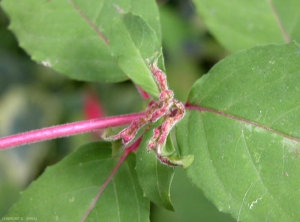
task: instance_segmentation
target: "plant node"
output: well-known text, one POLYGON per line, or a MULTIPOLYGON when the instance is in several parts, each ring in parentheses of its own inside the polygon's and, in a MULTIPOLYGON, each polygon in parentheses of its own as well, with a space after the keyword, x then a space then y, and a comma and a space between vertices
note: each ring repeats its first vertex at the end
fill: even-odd
POLYGON ((140 128, 146 124, 150 125, 160 119, 163 118, 161 125, 154 129, 152 138, 149 140, 147 148, 149 151, 153 150, 156 154, 161 163, 171 166, 176 166, 180 165, 185 168, 189 166, 193 161, 193 156, 179 157, 173 154, 167 154, 162 151, 165 147, 167 138, 172 128, 184 117, 185 113, 185 108, 183 104, 174 98, 174 92, 168 88, 166 75, 163 71, 159 69, 157 65, 158 57, 156 57, 153 62, 147 61, 152 74, 155 80, 158 85, 160 92, 158 101, 151 101, 148 106, 143 117, 133 121, 128 127, 124 129, 116 135, 106 137, 108 136, 102 135, 103 139, 107 141, 112 141, 120 139, 122 140, 123 147, 126 147, 135 137, 140 128))

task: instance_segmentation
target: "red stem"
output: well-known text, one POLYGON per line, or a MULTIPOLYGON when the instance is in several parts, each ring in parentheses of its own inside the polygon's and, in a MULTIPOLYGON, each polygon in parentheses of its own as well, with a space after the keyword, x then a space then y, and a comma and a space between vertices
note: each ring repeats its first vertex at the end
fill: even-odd
POLYGON ((143 116, 145 113, 136 113, 132 114, 102 118, 98 119, 94 119, 55 126, 50 127, 31 131, 10 136, 6 137, 0 138, 0 150, 28 144, 47 140, 52 139, 74 135, 94 131, 105 128, 125 125, 130 123, 134 120, 143 116))
POLYGON ((148 99, 152 97, 140 87, 141 86, 135 85, 138 91, 142 97, 144 99, 148 99))

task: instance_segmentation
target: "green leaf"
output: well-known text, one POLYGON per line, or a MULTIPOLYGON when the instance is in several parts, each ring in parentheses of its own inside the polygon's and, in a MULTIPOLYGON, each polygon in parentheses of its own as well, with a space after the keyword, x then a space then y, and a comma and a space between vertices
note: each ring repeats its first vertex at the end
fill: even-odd
POLYGON ((258 44, 279 43, 287 43, 293 40, 300 41, 300 32, 299 28, 300 22, 299 16, 300 11, 299 4, 297 0, 286 1, 282 0, 266 0, 268 1, 254 0, 250 1, 244 0, 231 0, 227 1, 217 0, 194 0, 197 9, 211 33, 218 39, 223 46, 232 51, 240 49, 252 47, 258 44))
POLYGON ((123 0, 109 1, 111 0, 93 0, 87 1, 71 0, 67 1, 55 0, 29 0, 25 1, 13 0, 2 0, 1 5, 10 18, 11 22, 10 29, 13 30, 17 37, 21 46, 31 55, 33 59, 62 73, 67 75, 72 78, 81 80, 111 82, 122 81, 128 78, 118 66, 115 60, 111 55, 109 45, 111 28, 114 19, 120 15, 120 11, 131 12, 141 16, 154 31, 157 39, 161 40, 161 35, 158 12, 155 1, 123 0))
MULTIPOLYGON (((93 201, 101 186, 107 178, 118 161, 118 158, 112 158, 111 155, 110 143, 97 142, 83 146, 71 154, 62 161, 54 166, 47 169, 45 173, 36 181, 31 184, 22 194, 21 198, 12 208, 6 216, 17 216, 25 218, 29 216, 34 216, 40 221, 80 221, 93 201)), ((123 164, 101 195, 95 207, 85 221, 149 221, 149 201, 143 197, 142 192, 138 184, 136 173, 134 169, 135 165, 135 157, 131 154, 123 164)))
MULTIPOLYGON (((171 184, 174 174, 174 168, 168 166, 163 164, 157 159, 156 155, 153 151, 147 152, 147 147, 149 139, 153 136, 152 130, 147 130, 143 136, 142 142, 136 155, 137 160, 136 169, 138 176, 139 182, 144 193, 144 195, 157 205, 165 208, 169 210, 174 210, 170 198, 170 190, 171 184)), ((171 147, 168 147, 169 150, 175 148, 171 147)), ((168 142, 167 145, 171 145, 168 142)))
POLYGON ((286 45, 272 45, 254 48, 236 53, 220 62, 206 75, 195 83, 189 96, 188 112, 185 117, 177 126, 177 137, 179 148, 183 155, 190 154, 195 155, 195 162, 187 169, 187 173, 190 178, 221 211, 229 212, 239 221, 299 221, 300 217, 300 196, 299 189, 300 161, 299 157, 300 137, 299 129, 300 115, 299 93, 300 89, 300 48, 298 44, 294 43, 286 45))
POLYGON ((134 82, 140 86, 149 93, 158 97, 158 89, 155 82, 148 65, 146 60, 151 58, 155 53, 161 51, 160 46, 160 42, 157 38, 154 31, 148 25, 140 16, 133 15, 132 13, 127 13, 117 18, 114 23, 112 30, 112 33, 110 37, 111 41, 111 48, 112 54, 117 60, 120 67, 134 82))
POLYGON ((174 178, 172 182, 171 192, 172 200, 175 210, 174 212, 165 210, 165 209, 154 206, 151 209, 151 220, 157 222, 222 222, 237 222, 230 215, 219 212, 217 208, 203 195, 203 192, 193 185, 187 177, 185 171, 180 167, 176 167, 175 172, 174 178))

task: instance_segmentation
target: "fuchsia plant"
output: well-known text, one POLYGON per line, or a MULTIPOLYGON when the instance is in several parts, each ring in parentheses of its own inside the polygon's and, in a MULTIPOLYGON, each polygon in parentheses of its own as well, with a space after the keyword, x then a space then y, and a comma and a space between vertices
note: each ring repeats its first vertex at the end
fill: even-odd
POLYGON ((163 123, 153 130, 153 135, 148 144, 148 151, 153 150, 156 154, 158 158, 162 163, 173 166, 181 165, 187 168, 192 162, 194 157, 190 156, 175 159, 169 158, 170 154, 165 154, 163 150, 165 146, 167 138, 171 130, 184 116, 185 112, 185 108, 183 104, 174 98, 174 92, 168 88, 166 76, 157 66, 157 58, 153 64, 149 63, 150 69, 160 89, 159 101, 151 101, 145 112, 142 114, 132 114, 121 116, 105 118, 98 120, 91 120, 75 123, 52 127, 11 136, 0 139, 0 149, 4 149, 36 142, 67 136, 94 131, 111 127, 124 125, 130 123, 130 126, 129 126, 116 135, 112 136, 103 135, 103 139, 107 141, 112 141, 121 139, 125 149, 134 138, 143 125, 154 123, 161 118, 164 119, 163 123))
MULTIPOLYGON (((174 152, 170 153, 165 151, 166 140, 171 130, 184 116, 185 112, 185 108, 183 104, 174 98, 174 92, 168 88, 166 74, 157 67, 157 57, 153 63, 148 61, 149 67, 157 83, 160 90, 159 101, 150 101, 149 105, 144 113, 139 113, 120 116, 96 119, 46 128, 16 135, 9 136, 4 138, 0 138, 0 149, 4 149, 36 142, 67 136, 94 131, 111 127, 120 126, 130 124, 127 128, 124 129, 116 135, 112 136, 107 136, 103 133, 103 139, 107 141, 113 141, 121 139, 125 151, 107 179, 101 187, 94 200, 81 221, 85 221, 89 214, 91 212, 100 196, 117 171, 120 166, 131 152, 136 152, 141 141, 141 136, 136 141, 129 145, 135 138, 138 132, 144 125, 148 124, 146 130, 150 129, 151 124, 162 118, 163 122, 153 130, 153 135, 148 144, 147 152, 154 151, 161 163, 171 166, 178 166, 180 165, 186 168, 193 162, 193 156, 178 157, 174 152)), ((142 95, 148 95, 138 87, 139 91, 141 91, 142 95)), ((147 98, 150 96, 145 96, 143 97, 147 98)))
POLYGON ((178 159, 169 157, 172 154, 164 153, 163 149, 164 149, 166 142, 168 136, 171 130, 175 125, 178 122, 184 117, 185 111, 184 105, 180 102, 174 99, 174 95, 173 91, 168 88, 166 76, 157 66, 157 58, 152 65, 149 61, 149 66, 152 73, 160 89, 159 101, 151 101, 148 107, 145 112, 144 116, 132 122, 129 127, 126 128, 116 135, 112 136, 104 137, 105 141, 112 141, 116 140, 121 139, 124 146, 125 147, 134 139, 139 129, 146 124, 150 124, 155 122, 161 118, 165 119, 162 124, 153 130, 153 136, 148 143, 148 151, 152 150, 156 153, 157 157, 162 163, 173 166, 181 165, 186 168, 191 164, 193 160, 192 156, 183 157, 178 159))
MULTIPOLYGON (((238 221, 248 222, 265 221, 283 221, 296 222, 300 220, 300 194, 299 190, 300 160, 299 156, 300 138, 299 128, 300 114, 300 53, 299 4, 295 1, 272 0, 264 1, 249 1, 193 0, 196 6, 195 12, 200 15, 191 23, 198 28, 190 28, 173 9, 159 8, 154 0, 119 0, 115 1, 99 0, 84 1, 80 0, 2 0, 1 5, 11 21, 10 28, 17 37, 19 45, 37 62, 77 80, 108 83, 114 83, 131 79, 143 98, 149 100, 144 112, 94 119, 46 128, 10 136, 0 139, 0 150, 30 143, 83 133, 104 131, 98 141, 83 145, 55 165, 50 167, 22 193, 20 198, 7 213, 7 218, 32 215, 43 221, 149 221, 150 202, 169 210, 174 210, 170 197, 172 181, 176 166, 182 166, 185 176, 222 212, 228 213, 238 221), (177 80, 176 94, 179 99, 178 88, 189 92, 182 103, 175 98, 174 93, 168 86, 163 56, 159 57, 155 53, 162 54, 162 43, 168 57, 168 78, 177 80), (194 38, 197 45, 192 59, 181 51, 184 38, 188 38, 197 32, 194 38), (202 65, 203 54, 210 58, 214 53, 214 61, 219 61, 204 76, 201 70, 209 68, 202 65), (113 127, 125 127, 116 134, 113 127), (182 84, 191 77, 190 84, 182 84), (216 42, 226 49, 226 54, 216 42)), ((180 179, 175 193, 180 194, 179 203, 200 212, 201 216, 207 213, 202 201, 192 193, 195 199, 182 202, 189 192, 184 190, 180 179)), ((224 217, 217 219, 213 217, 220 212, 215 211, 201 220, 224 221, 224 217)), ((188 216, 186 212, 181 220, 186 221, 188 216)))

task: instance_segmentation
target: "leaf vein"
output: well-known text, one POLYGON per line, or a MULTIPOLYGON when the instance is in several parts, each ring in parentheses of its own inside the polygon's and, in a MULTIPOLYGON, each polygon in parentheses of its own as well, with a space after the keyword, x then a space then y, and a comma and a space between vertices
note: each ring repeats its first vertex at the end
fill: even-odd
MULTIPOLYGON (((200 100, 196 102, 199 103, 205 99, 208 95, 210 95, 211 92, 215 89, 223 82, 233 74, 234 74, 234 71, 233 71, 227 75, 222 79, 215 85, 213 86, 215 87, 210 87, 212 88, 205 93, 207 94, 204 94, 202 98, 198 99, 200 100)), ((191 100, 194 100, 194 98, 191 98, 191 100)), ((205 74, 207 75, 210 73, 205 74)), ((197 96, 196 94, 195 97, 197 96)))
POLYGON ((156 175, 156 182, 158 193, 162 201, 164 198, 162 196, 161 191, 159 185, 158 170, 158 163, 157 159, 155 159, 156 163, 155 165, 156 175))
POLYGON ((109 41, 108 40, 104 35, 96 26, 88 17, 84 14, 74 2, 73 0, 69 0, 70 3, 76 11, 89 25, 97 34, 104 42, 105 44, 109 45, 109 41))
POLYGON ((112 182, 113 186, 116 199, 117 211, 119 221, 121 222, 120 211, 119 203, 118 199, 118 195, 115 182, 114 177, 111 182, 112 182))
POLYGON ((234 116, 230 114, 220 111, 212 109, 199 106, 195 105, 186 105, 186 108, 192 110, 196 110, 200 112, 206 112, 213 113, 217 115, 223 116, 228 118, 233 119, 237 121, 247 123, 254 126, 258 127, 270 132, 274 133, 283 137, 300 143, 300 138, 295 138, 297 137, 291 136, 286 134, 271 128, 260 124, 256 122, 250 120, 244 119, 240 117, 234 116))
POLYGON ((135 184, 133 180, 132 174, 131 170, 127 161, 126 162, 126 166, 128 170, 130 178, 130 182, 131 181, 134 192, 134 194, 137 205, 138 221, 141 221, 140 206, 139 201, 137 196, 137 192, 135 184))
POLYGON ((274 5, 272 1, 273 0, 267 0, 267 2, 272 11, 272 12, 274 15, 277 23, 284 39, 286 43, 290 43, 290 38, 288 34, 285 30, 282 23, 277 11, 276 10, 274 5))
MULTIPOLYGON (((208 141, 205 128, 203 121, 202 115, 200 115, 201 119, 201 122, 204 135, 206 145, 204 146, 206 147, 207 155, 209 155, 209 159, 211 160, 211 164, 210 162, 212 168, 213 168, 215 176, 216 174, 216 179, 218 179, 218 182, 224 191, 226 191, 226 193, 230 196, 230 200, 233 200, 232 196, 225 186, 218 173, 218 171, 213 161, 212 162, 211 153, 208 145, 208 141)), ((189 127, 188 126, 189 130, 188 128, 189 132, 191 130, 194 130, 189 127)), ((192 125, 194 124, 189 124, 189 126, 192 125)), ((190 146, 190 143, 187 144, 190 146)))
POLYGON ((288 77, 288 76, 284 75, 286 76, 281 76, 280 78, 273 80, 270 82, 268 82, 258 88, 254 89, 251 90, 251 93, 246 94, 245 96, 240 98, 227 106, 228 107, 223 108, 223 110, 227 110, 228 109, 235 104, 239 103, 240 101, 244 100, 248 97, 262 90, 265 90, 265 87, 270 85, 270 87, 273 83, 277 83, 276 82, 284 79, 288 77))
POLYGON ((296 109, 300 108, 300 104, 288 110, 280 115, 269 124, 270 127, 275 123, 291 112, 296 109))
MULTIPOLYGON (((251 165, 255 172, 258 178, 258 179, 262 184, 266 191, 267 192, 269 193, 270 197, 274 200, 276 200, 273 195, 268 188, 264 183, 257 168, 254 163, 254 161, 251 155, 249 150, 250 150, 245 137, 244 132, 243 133, 243 137, 245 145, 245 149, 249 157, 251 165)), ((280 202, 274 201, 284 215, 285 213, 288 219, 289 218, 288 222, 289 221, 293 221, 292 220, 283 209, 283 208, 280 204, 280 202)), ((243 124, 245 123, 240 123, 243 124)))
POLYGON ((104 6, 104 1, 103 1, 99 3, 101 4, 100 5, 98 11, 95 16, 94 20, 93 18, 93 23, 97 23, 96 22, 104 6))

